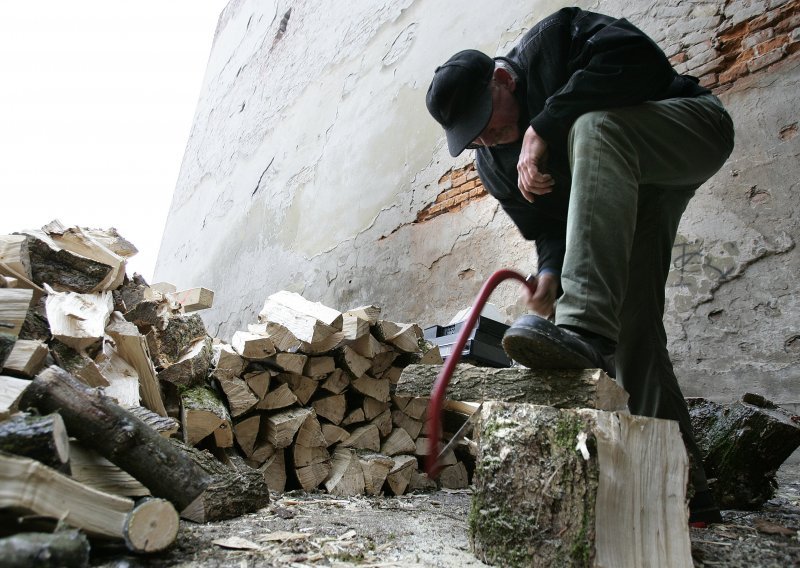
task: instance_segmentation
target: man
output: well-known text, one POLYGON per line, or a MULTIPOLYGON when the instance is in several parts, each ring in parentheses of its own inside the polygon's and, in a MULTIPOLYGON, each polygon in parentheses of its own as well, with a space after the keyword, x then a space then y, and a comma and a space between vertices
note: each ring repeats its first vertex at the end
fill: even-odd
POLYGON ((656 43, 626 20, 566 7, 534 26, 505 57, 492 58, 475 50, 460 51, 436 70, 425 101, 432 116, 444 127, 451 156, 474 147, 479 175, 488 192, 497 199, 527 240, 535 240, 540 267, 527 303, 537 315, 524 315, 509 329, 502 343, 513 359, 532 368, 604 368, 630 393, 630 409, 633 414, 678 420, 690 455, 693 490, 690 522, 718 522, 722 519, 708 489, 700 455, 693 438, 687 407, 670 363, 662 317, 671 252, 681 215, 696 189, 720 168, 733 149, 733 123, 721 103, 692 77, 678 75, 656 43))

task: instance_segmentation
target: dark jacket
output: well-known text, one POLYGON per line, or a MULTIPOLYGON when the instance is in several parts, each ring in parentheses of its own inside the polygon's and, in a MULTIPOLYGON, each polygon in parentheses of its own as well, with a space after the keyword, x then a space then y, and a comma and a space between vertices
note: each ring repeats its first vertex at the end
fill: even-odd
POLYGON ((695 78, 676 73, 663 52, 651 39, 625 19, 617 19, 575 8, 564 8, 534 26, 506 56, 497 58, 508 63, 518 75, 516 94, 521 110, 521 134, 530 126, 547 141, 549 154, 546 169, 554 178, 556 183, 552 193, 537 197, 533 204, 526 201, 518 190, 516 166, 522 142, 477 150, 477 170, 487 191, 497 199, 527 239, 536 241, 540 269, 560 272, 565 252, 566 219, 571 179, 567 154, 567 139, 571 126, 580 115, 593 110, 633 105, 646 101, 706 94, 708 90, 699 86, 695 78))

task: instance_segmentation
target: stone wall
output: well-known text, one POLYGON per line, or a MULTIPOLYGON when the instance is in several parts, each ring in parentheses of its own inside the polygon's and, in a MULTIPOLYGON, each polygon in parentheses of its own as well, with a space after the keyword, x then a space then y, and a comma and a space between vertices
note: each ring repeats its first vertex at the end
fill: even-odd
MULTIPOLYGON (((215 308, 203 314, 210 331, 223 338, 253 322, 267 295, 286 288, 341 310, 368 302, 382 305, 388 318, 428 325, 445 322, 471 302, 486 277, 500 267, 535 270, 534 247, 523 240, 475 176, 472 153, 450 159, 440 129, 425 111, 424 96, 435 67, 460 48, 477 48, 495 56, 503 53, 535 22, 568 3, 552 0, 504 2, 500 11, 495 3, 452 0, 363 0, 340 4, 319 0, 232 0, 221 16, 202 91, 160 251, 155 277, 183 287, 202 285, 215 289, 215 308)), ((664 49, 678 70, 696 75, 722 98, 736 122, 737 148, 723 169, 696 193, 679 231, 668 289, 667 325, 674 361, 686 393, 730 401, 750 389, 790 406, 800 401, 796 385, 800 372, 800 304, 797 299, 798 181, 798 1, 612 1, 576 3, 582 7, 628 18, 651 35, 664 49)), ((506 284, 491 299, 509 320, 523 312, 515 284, 506 284)))

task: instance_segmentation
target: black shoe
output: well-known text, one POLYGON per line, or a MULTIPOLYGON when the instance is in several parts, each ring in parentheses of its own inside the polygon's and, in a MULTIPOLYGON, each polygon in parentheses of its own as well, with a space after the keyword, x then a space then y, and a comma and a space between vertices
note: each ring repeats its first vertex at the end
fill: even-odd
POLYGON ((615 377, 615 367, 614 360, 615 346, 610 340, 597 336, 590 338, 570 329, 560 327, 545 319, 534 315, 525 315, 516 320, 506 332, 502 341, 503 348, 511 359, 527 367, 537 369, 580 369, 601 368, 611 377, 615 377))
POLYGON ((689 503, 690 514, 689 519, 689 524, 694 526, 701 527, 717 523, 722 523, 723 521, 720 511, 716 504, 712 494, 708 489, 697 493, 693 496, 689 503))

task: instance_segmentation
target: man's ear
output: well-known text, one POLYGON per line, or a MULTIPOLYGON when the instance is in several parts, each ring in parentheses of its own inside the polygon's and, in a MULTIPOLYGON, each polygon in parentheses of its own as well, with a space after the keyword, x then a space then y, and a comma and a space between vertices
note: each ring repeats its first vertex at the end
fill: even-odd
POLYGON ((501 67, 496 67, 493 74, 493 80, 499 85, 506 87, 510 92, 514 92, 516 85, 516 83, 512 75, 505 68, 501 67))

